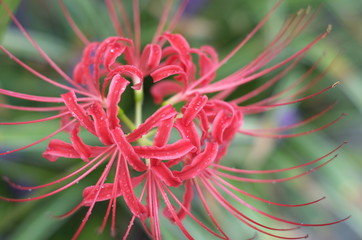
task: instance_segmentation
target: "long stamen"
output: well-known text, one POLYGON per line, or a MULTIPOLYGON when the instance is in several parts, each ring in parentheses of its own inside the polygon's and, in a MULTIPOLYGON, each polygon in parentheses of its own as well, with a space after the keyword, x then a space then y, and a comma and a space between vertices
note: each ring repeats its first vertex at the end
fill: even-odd
POLYGON ((240 111, 241 110, 246 113, 251 113, 256 110, 263 111, 273 108, 278 107, 284 106, 296 103, 301 102, 308 99, 312 98, 321 94, 335 87, 338 82, 334 84, 333 84, 330 86, 315 93, 302 98, 287 102, 272 104, 259 106, 259 105, 254 106, 252 105, 247 106, 243 107, 240 107, 240 111))
MULTIPOLYGON (((137 216, 133 215, 129 224, 127 228, 126 232, 123 237, 123 240, 125 240, 127 239, 132 227, 136 217, 137 216)), ((142 201, 147 188, 148 186, 149 188, 149 178, 146 178, 146 180, 140 196, 140 200, 142 201)), ((142 222, 141 222, 143 226, 147 233, 151 236, 151 234, 149 230, 145 224, 143 220, 142 222)))
MULTIPOLYGON (((258 231, 263 233, 270 234, 259 228, 253 225, 254 224, 263 228, 275 231, 290 231, 298 229, 300 227, 286 228, 277 228, 269 227, 258 222, 248 217, 237 209, 223 197, 211 183, 207 181, 206 177, 201 179, 203 180, 202 181, 205 186, 210 192, 218 201, 221 205, 227 209, 231 213, 240 220, 249 226, 258 231)), ((290 238, 293 239, 299 239, 302 237, 298 237, 296 238, 290 238)))
POLYGON ((307 175, 324 166, 334 160, 338 155, 336 155, 330 159, 322 164, 309 170, 297 175, 289 177, 283 178, 263 179, 256 179, 241 177, 232 175, 222 172, 214 170, 212 170, 214 174, 217 174, 221 176, 225 177, 229 179, 246 182, 261 183, 271 183, 284 182, 298 178, 307 175))
POLYGON ((349 218, 349 217, 343 219, 338 221, 334 222, 319 224, 313 224, 301 223, 287 220, 276 217, 258 209, 247 203, 241 199, 233 193, 218 183, 217 182, 213 182, 217 185, 224 191, 229 195, 242 204, 250 209, 263 215, 274 220, 290 224, 300 226, 325 226, 334 224, 345 220, 349 218))
POLYGON ((60 88, 70 91, 73 91, 80 94, 91 97, 93 97, 95 96, 91 94, 84 89, 80 90, 78 90, 82 88, 77 89, 70 87, 66 85, 61 84, 45 76, 39 72, 27 65, 16 57, 1 45, 0 44, 0 49, 12 59, 25 69, 34 75, 38 77, 42 80, 60 88))
POLYGON ((102 161, 110 156, 110 151, 111 153, 112 148, 108 148, 103 152, 93 159, 86 164, 69 174, 64 177, 51 182, 46 184, 35 186, 28 187, 26 186, 21 186, 11 181, 7 178, 4 178, 5 181, 11 186, 17 189, 24 190, 33 190, 48 187, 57 184, 66 180, 76 175, 89 167, 98 161, 102 161), (100 159, 102 156, 102 160, 99 160, 100 159))
POLYGON ((21 106, 17 106, 13 105, 5 104, 0 103, 0 107, 10 109, 23 111, 40 112, 58 111, 66 110, 64 106, 56 107, 33 107, 21 106))
POLYGON ((117 16, 116 9, 113 0, 105 0, 106 5, 111 19, 113 25, 116 32, 119 36, 123 37, 124 35, 122 28, 122 27, 117 16))
POLYGON ((120 162, 117 158, 116 165, 116 170, 112 192, 111 198, 110 198, 109 202, 102 224, 99 229, 98 232, 102 233, 104 229, 108 219, 109 215, 112 209, 112 214, 111 231, 111 235, 114 236, 115 236, 115 225, 116 205, 117 191, 118 187, 120 162))
POLYGON ((278 1, 274 6, 268 13, 259 23, 247 36, 247 37, 242 40, 231 52, 214 67, 210 70, 208 74, 206 74, 195 82, 195 83, 190 86, 190 90, 196 87, 202 80, 208 77, 214 72, 216 71, 223 65, 232 57, 250 40, 260 29, 268 20, 271 16, 276 10, 280 4, 281 4, 282 0, 278 0, 278 1))
POLYGON ((255 133, 262 132, 269 132, 267 133, 273 132, 277 132, 284 131, 292 129, 294 129, 301 126, 311 122, 316 119, 322 116, 327 112, 331 110, 336 104, 335 102, 334 104, 332 104, 318 113, 313 115, 310 117, 302 121, 292 124, 284 126, 274 128, 262 129, 258 129, 248 130, 255 133))
POLYGON ((116 3, 118 7, 121 17, 123 24, 124 22, 126 32, 128 37, 131 38, 135 37, 134 36, 134 32, 132 30, 131 22, 126 10, 125 9, 124 4, 123 6, 122 0, 117 0, 116 3))
POLYGON ((218 230, 222 233, 226 240, 228 237, 222 229, 220 225, 218 223, 215 218, 212 214, 210 209, 207 203, 203 193, 202 192, 198 182, 194 179, 193 180, 194 184, 199 195, 203 205, 207 213, 211 220, 218 230))
MULTIPOLYGON (((248 77, 239 79, 237 75, 236 77, 232 75, 224 79, 197 90, 197 91, 204 94, 205 93, 215 92, 220 91, 241 85, 251 81, 255 79, 265 75, 277 69, 291 61, 299 57, 309 50, 311 48, 318 42, 329 34, 331 30, 331 28, 329 25, 326 31, 326 32, 320 35, 314 40, 307 45, 305 47, 286 59, 278 63, 273 66, 263 70, 248 77)), ((192 94, 192 92, 196 90, 191 91, 190 89, 188 94, 192 94)), ((199 82, 198 80, 196 83, 199 82)))
POLYGON ((239 130, 239 133, 245 134, 245 135, 262 137, 273 138, 288 138, 306 135, 320 131, 327 128, 332 125, 341 120, 345 115, 346 114, 342 114, 341 116, 327 124, 324 125, 324 126, 307 131, 299 133, 291 134, 273 134, 256 132, 248 130, 239 130))
POLYGON ((329 156, 334 153, 348 143, 349 142, 344 142, 328 153, 323 156, 316 159, 312 161, 310 161, 306 163, 291 167, 279 169, 267 170, 254 170, 238 169, 225 166, 217 164, 212 164, 212 167, 235 173, 250 174, 265 174, 281 172, 285 172, 291 170, 297 169, 299 168, 308 166, 317 162, 329 156))
POLYGON ((183 14, 190 0, 182 0, 181 4, 180 5, 177 9, 177 11, 170 23, 168 27, 165 31, 168 32, 172 32, 176 26, 183 14))
POLYGON ((64 15, 66 18, 66 19, 73 30, 74 32, 82 42, 86 45, 90 44, 89 40, 87 38, 82 32, 77 25, 74 20, 71 16, 69 12, 65 6, 63 0, 58 0, 58 2, 64 15))
MULTIPOLYGON (((264 91, 268 89, 272 86, 279 81, 297 65, 301 59, 300 57, 299 59, 297 59, 285 69, 274 77, 259 87, 248 93, 242 96, 231 101, 230 102, 238 104, 242 103, 248 100, 253 97, 257 96, 258 95, 264 91)), ((228 96, 227 94, 224 94, 223 97, 224 98, 228 96)), ((222 91, 221 94, 223 93, 222 91)))
POLYGON ((76 178, 76 179, 65 185, 51 192, 44 194, 40 196, 31 198, 23 199, 16 199, 1 197, 0 195, 0 199, 7 201, 16 202, 25 202, 32 201, 45 198, 49 196, 51 196, 64 190, 72 186, 77 183, 88 175, 92 172, 100 165, 107 160, 107 156, 105 157, 104 157, 100 160, 93 166, 88 170, 80 176, 76 178))
POLYGON ((89 218, 94 207, 97 199, 100 193, 101 189, 101 187, 104 183, 110 171, 112 165, 116 156, 116 153, 114 153, 102 174, 95 186, 95 187, 93 191, 96 191, 96 193, 91 205, 90 205, 88 210, 84 218, 83 219, 81 224, 72 238, 72 240, 73 240, 77 239, 84 227, 89 218))
POLYGON ((205 225, 193 215, 188 208, 184 206, 172 192, 171 190, 166 187, 166 190, 176 202, 187 214, 189 216, 197 223, 201 226, 206 230, 215 236, 219 238, 224 239, 224 237, 211 230, 210 228, 205 225))
POLYGON ((35 41, 24 28, 21 24, 16 18, 11 11, 7 6, 3 0, 0 0, 0 2, 3 6, 6 12, 9 14, 13 21, 24 35, 35 48, 40 54, 49 64, 53 69, 57 72, 67 81, 73 85, 78 88, 81 88, 78 84, 73 81, 64 71, 60 69, 60 67, 56 64, 54 62, 44 51, 35 41))
POLYGON ((188 239, 192 240, 194 239, 186 229, 179 218, 178 217, 173 206, 172 205, 164 189, 163 188, 161 181, 160 183, 156 178, 156 183, 164 201, 177 225, 185 235, 188 239))
POLYGON ((152 42, 153 43, 155 43, 157 41, 161 34, 163 29, 164 29, 165 25, 167 21, 167 19, 170 13, 170 11, 172 4, 172 0, 167 0, 166 6, 164 7, 162 15, 156 31, 155 32, 152 42))
POLYGON ((8 151, 7 151, 0 153, 0 156, 10 154, 27 148, 31 147, 40 143, 50 138, 66 129, 68 127, 75 123, 75 120, 72 120, 72 121, 68 123, 59 129, 45 137, 30 144, 17 149, 12 150, 8 151))
POLYGON ((134 36, 135 46, 136 56, 137 66, 139 60, 141 49, 141 28, 140 17, 139 8, 140 8, 139 4, 139 0, 133 0, 133 10, 134 28, 134 36))
POLYGON ((273 205, 287 207, 300 207, 309 205, 314 204, 321 201, 325 199, 325 197, 309 202, 301 204, 283 204, 274 202, 260 198, 245 191, 244 191, 237 187, 224 180, 220 177, 216 175, 213 175, 214 181, 212 182, 218 182, 223 185, 229 187, 229 188, 242 194, 257 200, 263 202, 273 205))
POLYGON ((59 118, 64 116, 70 113, 64 112, 66 113, 62 113, 52 116, 40 119, 28 121, 18 122, 0 122, 0 125, 14 125, 29 124, 42 122, 51 120, 59 118))

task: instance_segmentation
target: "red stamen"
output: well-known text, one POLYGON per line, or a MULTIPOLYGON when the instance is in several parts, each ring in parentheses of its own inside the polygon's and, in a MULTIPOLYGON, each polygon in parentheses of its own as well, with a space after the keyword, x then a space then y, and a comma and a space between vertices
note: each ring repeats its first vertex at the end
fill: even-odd
POLYGON ((45 137, 30 144, 17 149, 12 150, 0 153, 0 157, 1 156, 13 153, 27 148, 31 147, 40 143, 44 141, 49 139, 50 138, 66 129, 66 128, 76 122, 73 120, 59 129, 45 137))
POLYGON ((303 167, 308 166, 321 160, 330 155, 334 153, 347 143, 348 142, 344 142, 328 153, 321 157, 303 164, 287 168, 278 169, 270 170, 252 170, 238 169, 225 166, 217 164, 212 164, 212 167, 228 171, 235 173, 252 174, 263 174, 272 173, 283 172, 296 169, 303 167))
MULTIPOLYGON (((17 125, 26 124, 37 123, 51 120, 59 118, 68 114, 67 112, 63 113, 62 113, 52 116, 40 119, 27 121, 19 122, 0 122, 0 125, 17 125)), ((1 108, 1 104, 0 106, 1 108)))
POLYGON ((106 5, 109 13, 110 18, 116 32, 119 36, 123 37, 124 35, 121 24, 120 23, 116 12, 116 8, 114 4, 113 0, 105 0, 106 5))
POLYGON ((317 132, 329 127, 330 126, 334 124, 343 118, 346 114, 342 114, 341 116, 327 124, 324 125, 324 126, 307 131, 299 133, 291 134, 275 134, 263 133, 255 132, 251 130, 239 130, 239 133, 245 134, 245 135, 262 137, 271 138, 288 138, 301 136, 317 132))
POLYGON ((81 87, 72 80, 64 71, 60 69, 58 65, 54 63, 51 59, 42 49, 34 40, 24 28, 16 18, 11 11, 7 6, 3 0, 0 0, 1 3, 6 11, 12 19, 13 21, 24 35, 35 48, 40 54, 49 64, 53 69, 57 72, 67 81, 79 89, 81 89, 81 87))
POLYGON ((268 179, 255 179, 240 177, 224 173, 216 170, 212 170, 213 173, 225 177, 229 179, 246 182, 261 183, 272 183, 283 182, 295 179, 311 173, 327 164, 336 158, 339 155, 336 155, 324 163, 320 165, 302 173, 291 177, 282 178, 268 179))
POLYGON ((71 16, 69 12, 65 6, 63 0, 58 0, 58 2, 64 15, 70 26, 79 39, 86 45, 90 44, 89 40, 87 38, 81 31, 77 25, 74 21, 74 20, 71 16))

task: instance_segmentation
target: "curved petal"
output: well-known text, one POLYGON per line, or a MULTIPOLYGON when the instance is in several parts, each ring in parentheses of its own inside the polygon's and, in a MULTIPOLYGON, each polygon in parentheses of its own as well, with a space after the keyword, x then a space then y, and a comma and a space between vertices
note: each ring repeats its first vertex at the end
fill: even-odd
POLYGON ((174 175, 179 177, 183 180, 194 178, 196 176, 202 171, 206 168, 213 163, 217 155, 218 149, 218 144, 214 143, 207 142, 204 151, 195 157, 192 161, 190 165, 186 165, 181 171, 174 171, 174 175))
POLYGON ((106 114, 100 103, 96 102, 89 107, 88 111, 91 116, 92 116, 94 123, 95 131, 97 136, 103 144, 108 145, 113 144, 113 140, 110 133, 109 124, 106 114))
POLYGON ((116 129, 111 130, 112 137, 118 148, 128 163, 130 165, 137 171, 141 172, 146 170, 147 166, 145 164, 135 152, 132 145, 129 143, 124 135, 123 131, 119 128, 114 128, 116 129))
POLYGON ((80 157, 83 161, 88 162, 91 155, 91 150, 89 146, 85 144, 79 136, 79 130, 80 132, 79 124, 77 124, 73 129, 70 136, 71 141, 75 151, 79 153, 80 157))
POLYGON ((70 158, 80 158, 79 154, 74 148, 71 144, 62 141, 57 139, 52 139, 49 143, 46 150, 45 151, 42 155, 43 157, 52 162, 56 161, 59 157, 70 158))
POLYGON ((161 147, 153 146, 136 146, 135 145, 134 150, 138 155, 139 156, 143 158, 153 158, 162 160, 177 159, 183 156, 191 151, 195 148, 191 143, 189 140, 182 139, 172 144, 165 145, 161 147))
POLYGON ((118 105, 121 99, 121 95, 122 95, 129 83, 126 79, 119 75, 115 75, 113 78, 109 88, 109 92, 107 98, 107 112, 109 124, 111 128, 112 129, 119 126, 118 111, 118 105))
POLYGON ((75 93, 72 91, 61 95, 62 99, 63 97, 64 102, 67 107, 69 111, 73 116, 73 117, 77 119, 80 124, 90 132, 95 135, 95 132, 94 125, 91 119, 87 114, 83 107, 78 104, 77 103, 77 99, 75 93))
POLYGON ((161 122, 167 119, 174 118, 178 112, 172 107, 173 106, 169 104, 164 106, 159 109, 154 113, 143 123, 140 126, 127 136, 127 140, 130 142, 136 141, 137 139, 142 138, 142 136, 146 134, 153 128, 161 124, 161 122))

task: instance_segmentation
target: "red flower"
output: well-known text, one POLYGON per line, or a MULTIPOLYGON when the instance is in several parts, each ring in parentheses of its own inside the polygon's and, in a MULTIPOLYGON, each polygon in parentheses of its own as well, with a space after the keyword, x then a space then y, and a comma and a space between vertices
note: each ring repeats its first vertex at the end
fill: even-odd
MULTIPOLYGON (((319 128, 306 132, 284 135, 279 132, 307 123, 324 113, 318 114, 300 123, 279 128, 263 130, 246 130, 243 125, 245 115, 263 112, 272 108, 299 102, 324 92, 334 85, 306 97, 300 97, 322 77, 319 76, 290 96, 283 95, 306 80, 314 69, 315 65, 288 88, 270 97, 248 105, 243 103, 264 91, 281 79, 292 69, 306 52, 329 33, 330 29, 289 57, 272 65, 268 65, 302 32, 312 19, 307 12, 300 12, 286 23, 274 40, 253 61, 227 77, 217 80, 216 71, 230 59, 265 23, 281 1, 277 3, 271 11, 235 49, 220 61, 216 52, 210 45, 193 49, 182 35, 171 33, 187 2, 183 1, 178 12, 165 30, 165 25, 169 14, 171 1, 167 3, 152 42, 141 49, 140 40, 140 26, 137 0, 133 0, 134 12, 134 30, 128 18, 124 13, 124 30, 118 20, 114 2, 110 0, 105 0, 109 13, 118 36, 110 37, 101 42, 90 42, 77 27, 64 5, 59 1, 65 16, 75 32, 85 45, 82 58, 74 68, 73 78, 69 77, 50 59, 24 29, 2 1, 1 2, 15 23, 44 58, 71 86, 61 84, 50 79, 28 66, 0 45, 2 50, 22 66, 41 79, 66 91, 58 97, 46 97, 30 95, 0 89, 0 94, 22 99, 47 103, 62 103, 62 106, 36 108, 1 104, 4 108, 32 111, 60 112, 50 117, 31 121, 0 124, 5 125, 27 124, 61 118, 62 127, 40 140, 21 148, 0 155, 8 154, 37 144, 64 130, 69 132, 70 143, 56 139, 50 141, 42 156, 52 162, 62 158, 78 158, 84 161, 84 166, 70 174, 51 183, 33 187, 21 187, 7 180, 12 186, 22 189, 38 189, 65 182, 62 187, 42 195, 27 199, 15 199, 0 197, 0 199, 17 202, 32 201, 50 196, 66 189, 86 177, 98 167, 106 165, 95 185, 84 188, 82 201, 72 210, 60 217, 67 217, 83 206, 89 208, 73 239, 78 238, 97 201, 110 201, 100 230, 103 230, 110 216, 112 233, 115 233, 117 199, 122 197, 133 216, 124 238, 128 236, 135 219, 139 219, 148 233, 155 239, 161 239, 162 228, 159 213, 163 207, 163 215, 178 226, 189 240, 193 238, 181 221, 188 216, 213 235, 221 239, 229 239, 216 220, 205 194, 205 190, 225 209, 238 219, 259 232, 282 239, 301 239, 307 236, 288 237, 275 232, 293 230, 301 226, 320 226, 333 224, 344 220, 321 224, 304 224, 277 217, 260 210, 238 196, 242 194, 254 200, 285 207, 299 207, 319 202, 322 198, 308 203, 291 205, 275 203, 250 194, 228 181, 269 183, 288 181, 305 175, 332 161, 334 157, 306 172, 290 177, 271 179, 252 179, 246 174, 265 174, 289 171, 318 163, 339 149, 343 144, 319 159, 290 168, 263 171, 236 169, 222 165, 230 143, 238 133, 250 135, 282 138, 302 135, 321 130, 338 121, 341 117, 319 128), (148 118, 142 122, 143 82, 145 76, 151 76, 154 82, 151 91, 155 102, 164 104, 148 118), (263 85, 245 95, 229 100, 235 89, 283 67, 282 71, 263 85), (135 123, 131 122, 119 106, 122 95, 129 85, 133 87, 135 98, 135 123), (277 222, 289 224, 290 228, 277 228, 267 226, 254 220, 233 204, 228 198, 241 205, 277 222), (193 196, 197 193, 213 227, 201 222, 192 212, 193 196), (91 146, 78 135, 81 129, 88 131, 100 141, 99 146, 91 146), (179 112, 172 106, 177 103, 183 104, 179 112), (169 140, 173 130, 178 140, 169 140), (136 194, 136 187, 141 189, 141 195, 136 194), (182 192, 182 200, 176 193, 182 192)), ((118 10, 125 11, 121 2, 118 10)))

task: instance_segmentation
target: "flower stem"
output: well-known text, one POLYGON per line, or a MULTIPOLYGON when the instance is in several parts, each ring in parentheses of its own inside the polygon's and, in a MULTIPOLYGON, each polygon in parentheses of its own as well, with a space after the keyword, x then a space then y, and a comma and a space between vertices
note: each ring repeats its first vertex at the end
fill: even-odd
POLYGON ((142 109, 144 96, 143 92, 143 88, 141 86, 141 89, 137 90, 135 90, 135 122, 135 126, 138 127, 142 122, 142 109))

